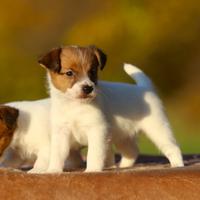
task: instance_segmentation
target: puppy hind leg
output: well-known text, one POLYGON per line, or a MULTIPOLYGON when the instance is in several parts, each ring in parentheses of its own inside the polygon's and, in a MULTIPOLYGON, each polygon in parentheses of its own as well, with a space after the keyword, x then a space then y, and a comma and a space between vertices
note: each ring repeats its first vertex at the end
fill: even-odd
POLYGON ((157 120, 148 120, 144 121, 142 129, 146 134, 148 137, 158 148, 168 159, 171 165, 171 167, 180 167, 184 166, 184 165, 180 149, 176 142, 170 127, 169 126, 167 121, 163 121, 158 118, 157 120))
POLYGON ((125 168, 132 167, 134 164, 138 156, 139 151, 134 137, 129 137, 129 138, 116 141, 115 143, 117 150, 121 155, 122 157, 119 166, 121 168, 125 168))
POLYGON ((116 168, 115 160, 115 156, 114 151, 111 144, 109 144, 109 146, 107 150, 106 156, 105 167, 108 168, 116 168))

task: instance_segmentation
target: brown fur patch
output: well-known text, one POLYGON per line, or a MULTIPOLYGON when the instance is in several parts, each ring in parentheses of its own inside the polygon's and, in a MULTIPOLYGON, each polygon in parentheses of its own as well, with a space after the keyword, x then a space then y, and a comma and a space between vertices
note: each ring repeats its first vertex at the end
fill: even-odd
POLYGON ((39 64, 40 64, 45 67, 52 71, 57 72, 59 72, 61 68, 60 59, 60 54, 62 49, 60 48, 55 48, 51 50, 51 51, 44 55, 38 60, 39 64))
POLYGON ((17 126, 17 121, 18 115, 19 113, 17 109, 6 106, 0 106, 0 156, 3 154, 4 150, 8 147, 12 140, 13 134, 17 126))
POLYGON ((97 84, 98 75, 97 77, 98 68, 99 66, 102 70, 106 62, 106 55, 99 49, 93 46, 84 47, 68 46, 67 47, 63 47, 59 52, 60 52, 60 71, 55 71, 53 66, 54 64, 59 62, 52 59, 54 58, 58 60, 57 56, 53 57, 52 55, 58 55, 55 53, 55 49, 44 56, 44 59, 40 59, 39 63, 42 65, 46 66, 46 67, 49 71, 51 78, 52 81, 55 87, 61 91, 64 92, 69 88, 71 88, 74 84, 75 83, 83 77, 87 76, 96 84, 97 84), (68 76, 67 77, 66 72, 70 70, 74 71, 74 75, 72 76, 68 76), (48 60, 48 64, 46 64, 47 62, 46 61, 48 60))
POLYGON ((51 79, 54 86, 59 90, 63 92, 65 92, 67 88, 71 88, 75 82, 75 78, 72 78, 68 79, 65 75, 61 75, 51 71, 48 73, 50 73, 51 79))

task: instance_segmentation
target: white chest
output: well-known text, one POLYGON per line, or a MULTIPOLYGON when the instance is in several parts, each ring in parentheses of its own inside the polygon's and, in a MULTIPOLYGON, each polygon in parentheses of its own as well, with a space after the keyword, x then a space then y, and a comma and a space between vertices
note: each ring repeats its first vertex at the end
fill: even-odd
POLYGON ((57 108, 52 110, 52 115, 53 123, 56 123, 60 130, 68 132, 71 136, 71 145, 73 146, 77 146, 78 144, 82 146, 86 146, 88 142, 88 137, 87 133, 90 128, 95 125, 100 123, 102 116, 101 112, 98 109, 98 108, 92 105, 88 104, 78 104, 72 103, 74 104, 58 107, 57 108))

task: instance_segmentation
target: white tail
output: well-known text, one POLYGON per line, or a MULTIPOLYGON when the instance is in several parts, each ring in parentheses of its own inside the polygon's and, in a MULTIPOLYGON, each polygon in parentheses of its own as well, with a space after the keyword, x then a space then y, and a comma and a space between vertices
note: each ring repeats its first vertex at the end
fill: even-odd
POLYGON ((135 80, 137 85, 141 87, 146 87, 144 88, 152 89, 154 88, 152 83, 150 79, 145 75, 143 71, 142 71, 138 68, 131 64, 129 64, 125 63, 124 66, 124 71, 134 80, 135 80))

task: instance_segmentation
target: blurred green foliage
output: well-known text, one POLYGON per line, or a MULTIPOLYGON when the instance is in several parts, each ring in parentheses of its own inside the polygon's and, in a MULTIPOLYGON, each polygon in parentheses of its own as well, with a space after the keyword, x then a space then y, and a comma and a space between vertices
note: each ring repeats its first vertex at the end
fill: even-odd
MULTIPOLYGON (((169 117, 178 139, 185 152, 195 152, 200 151, 200 145, 197 144, 200 140, 200 125, 198 124, 200 117, 200 97, 199 93, 200 85, 200 36, 200 2, 196 0, 185 1, 179 0, 174 0, 162 1, 156 0, 152 1, 148 0, 88 0, 84 1, 78 0, 71 1, 67 0, 45 0, 41 1, 37 0, 24 0, 14 1, 9 0, 1 2, 0 13, 0 74, 1 78, 0 91, 0 103, 17 100, 33 99, 44 98, 47 94, 45 86, 45 70, 40 67, 37 63, 37 57, 53 47, 62 45, 75 44, 83 45, 94 44, 104 50, 108 56, 108 60, 107 67, 100 74, 102 79, 114 81, 125 81, 132 82, 122 70, 122 64, 125 62, 133 63, 143 69, 153 80, 167 108, 169 117)), ((146 152, 153 152, 155 151, 142 140, 144 145, 142 149, 146 152)))

